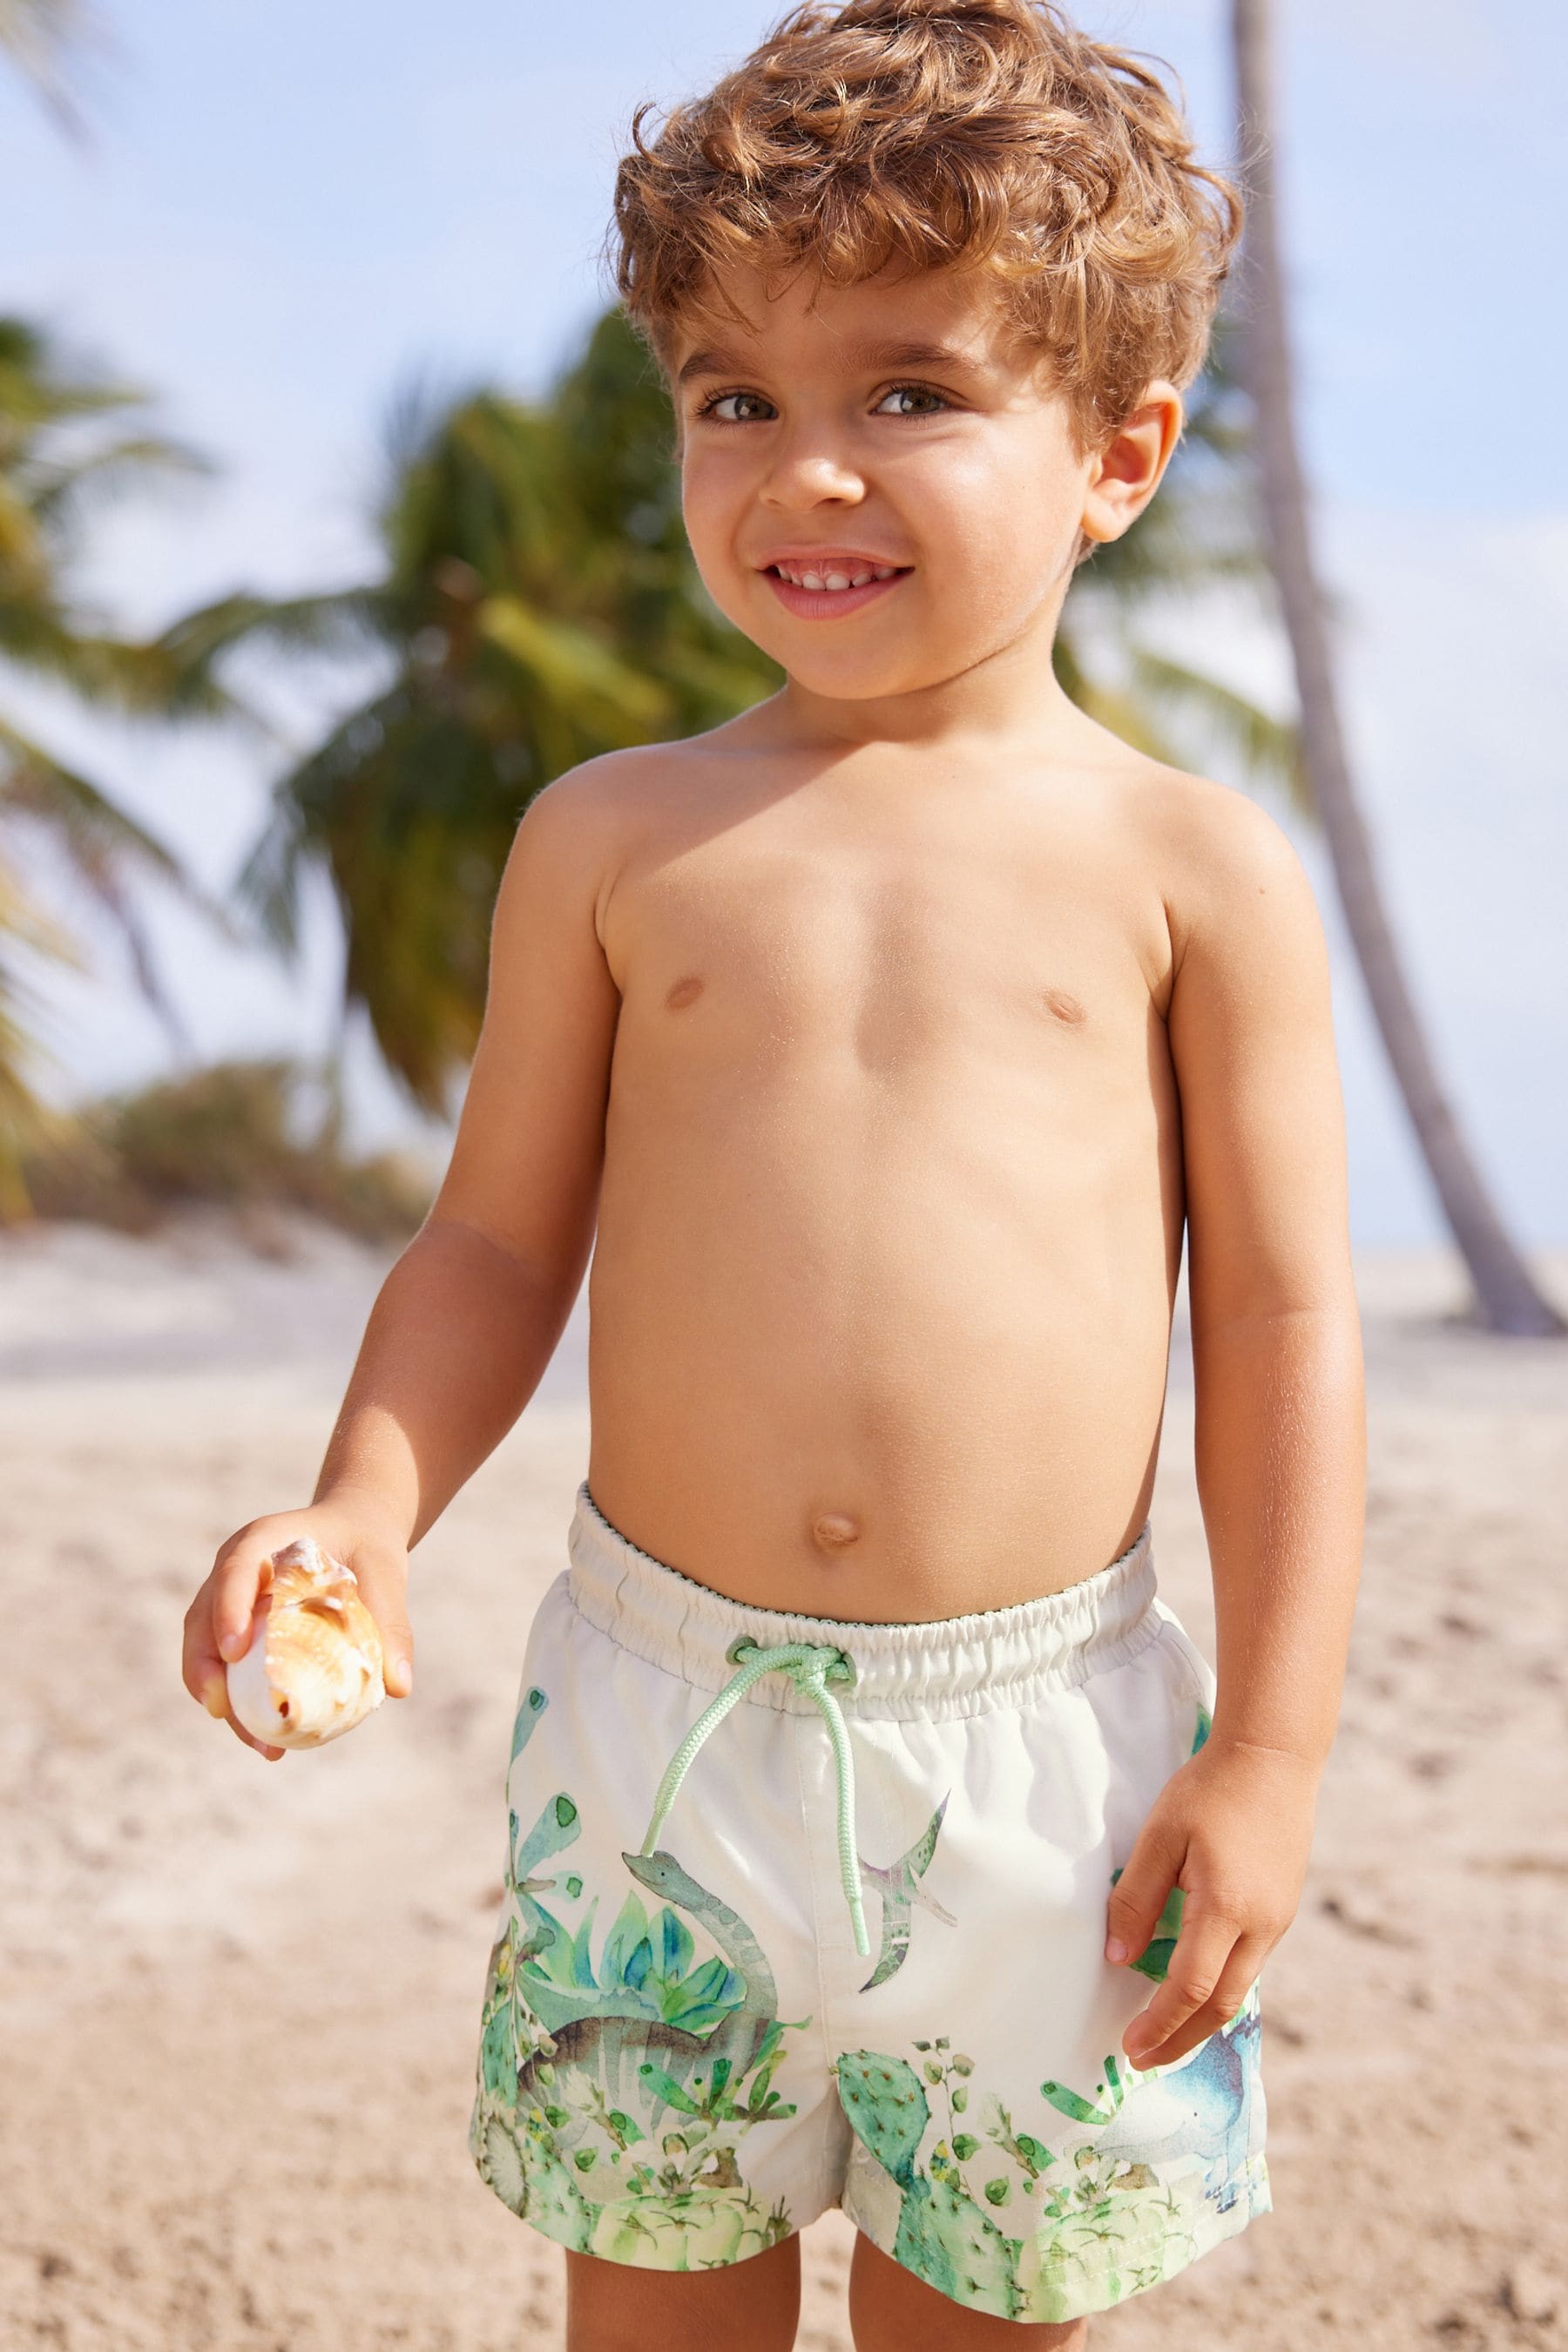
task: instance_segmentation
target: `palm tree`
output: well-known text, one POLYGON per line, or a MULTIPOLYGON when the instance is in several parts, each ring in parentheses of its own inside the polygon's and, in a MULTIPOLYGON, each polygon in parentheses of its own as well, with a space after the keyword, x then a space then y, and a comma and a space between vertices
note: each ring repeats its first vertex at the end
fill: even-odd
POLYGON ((1447 1220, 1472 1277, 1482 1316, 1494 1328, 1510 1335, 1561 1336, 1568 1326, 1542 1294, 1491 1200, 1444 1088, 1409 988, 1381 892, 1369 834, 1355 796, 1338 701, 1323 598, 1314 558, 1307 497, 1295 426, 1292 373, 1279 229, 1268 0, 1233 0, 1233 35, 1241 143, 1248 181, 1248 218, 1243 250, 1245 369, 1254 401, 1262 496, 1272 561, 1294 658, 1306 772, 1331 856, 1345 917, 1389 1060, 1447 1220))
MULTIPOLYGON (((43 333, 17 320, 0 317, 0 665, 15 677, 26 675, 85 704, 129 715, 216 714, 237 707, 203 668, 169 639, 134 640, 108 632, 71 592, 70 576, 81 524, 100 499, 200 467, 191 452, 148 429, 139 392, 68 364, 43 333)), ((25 1148, 58 1133, 62 1120, 35 1093, 26 1071, 31 1052, 23 1007, 30 992, 16 949, 76 966, 85 959, 67 930, 29 898, 9 845, 20 849, 25 835, 48 841, 90 895, 128 949, 136 983, 181 1051, 189 1042, 157 971, 130 886, 143 877, 171 887, 232 935, 233 919, 201 890, 169 851, 78 768, 54 754, 38 736, 0 708, 0 1219, 28 1213, 20 1167, 25 1148)))

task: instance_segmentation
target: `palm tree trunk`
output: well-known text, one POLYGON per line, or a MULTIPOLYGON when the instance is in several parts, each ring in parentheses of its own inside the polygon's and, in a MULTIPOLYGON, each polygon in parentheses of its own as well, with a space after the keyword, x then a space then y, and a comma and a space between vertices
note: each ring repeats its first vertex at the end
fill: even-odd
POLYGON ((1386 1051, 1447 1218, 1473 1279, 1483 1318, 1492 1328, 1509 1335, 1558 1336, 1568 1328, 1541 1290, 1500 1221, 1446 1094, 1413 1001, 1382 897, 1368 832, 1354 794, 1339 709, 1323 601, 1315 568, 1305 487, 1295 425, 1293 385, 1277 210, 1269 0, 1233 0, 1233 37, 1240 142, 1248 203, 1242 258, 1244 372, 1254 404, 1263 501, 1271 558, 1293 653, 1306 769, 1326 837, 1349 929, 1386 1051))

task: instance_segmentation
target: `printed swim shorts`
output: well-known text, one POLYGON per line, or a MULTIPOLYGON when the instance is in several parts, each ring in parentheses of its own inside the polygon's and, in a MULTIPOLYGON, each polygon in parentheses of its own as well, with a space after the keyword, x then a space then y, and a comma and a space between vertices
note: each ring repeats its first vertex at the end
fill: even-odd
POLYGON ((1207 1734, 1213 1676, 1154 1587, 1148 1526, 1128 1551, 1080 1585, 1010 1608, 933 1622, 858 1624, 738 1605, 640 1551, 606 1522, 583 1485, 569 1536, 569 1562, 533 1621, 511 1740, 505 1885, 486 1989, 468 2147, 482 2177, 509 2208, 565 2247, 656 2270, 709 2269, 761 2253, 837 2203, 881 2250, 959 2305, 1017 2320, 1061 2322, 1107 2307, 1170 2276, 1268 2208, 1257 1985, 1233 2020, 1175 2065, 1136 2071, 1119 2054, 1121 2032, 1168 1963, 1180 1913, 1175 1894, 1135 1974, 1103 1958, 1107 1896, 1157 1791, 1207 1734))

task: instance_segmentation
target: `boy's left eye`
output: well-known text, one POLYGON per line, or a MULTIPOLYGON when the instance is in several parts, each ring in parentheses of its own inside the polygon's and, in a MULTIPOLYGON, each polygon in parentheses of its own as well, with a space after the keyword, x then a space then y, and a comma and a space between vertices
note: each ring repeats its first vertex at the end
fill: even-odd
POLYGON ((875 413, 902 415, 919 415, 938 413, 948 405, 943 396, 929 386, 915 384, 904 384, 892 387, 879 403, 875 413))

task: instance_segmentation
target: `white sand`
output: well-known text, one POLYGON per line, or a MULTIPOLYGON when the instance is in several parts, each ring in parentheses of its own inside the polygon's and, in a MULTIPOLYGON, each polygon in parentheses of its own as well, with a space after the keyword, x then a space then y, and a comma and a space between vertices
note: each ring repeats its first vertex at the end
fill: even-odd
MULTIPOLYGON (((218 1542, 245 1518, 306 1500, 384 1255, 277 1219, 259 1233, 276 1256, 249 1256, 223 1219, 194 1218, 153 1243, 61 1227, 0 1237, 0 2344, 90 2352, 500 2352, 560 2341, 561 2256, 507 2213, 474 2173, 465 2145, 477 2017, 505 1843, 500 1783, 529 1612, 555 1572, 587 1444, 580 1312, 536 1402, 415 1556, 417 1695, 323 1752, 268 1766, 199 1713, 177 1676, 182 1614, 218 1542)), ((1460 1286, 1436 1256, 1365 1264, 1373 1460, 1366 1574, 1342 1737, 1324 1791, 1317 1858, 1298 1923, 1264 1977, 1275 2213, 1175 2282, 1095 2325, 1103 2352, 1315 2352, 1315 2347, 1545 2347, 1568 2342, 1568 1793, 1563 1736, 1568 1670, 1568 1347, 1500 1341, 1440 1319, 1460 1286)), ((1177 1369, 1153 1525, 1162 1587, 1205 1646, 1212 1630, 1191 1461, 1190 1385, 1177 1369)), ((807 2232, 806 2347, 840 2347, 848 2230, 836 2215, 807 2232)))

